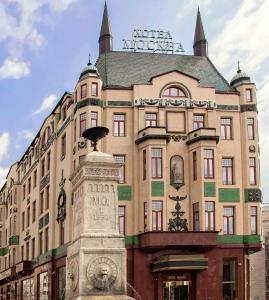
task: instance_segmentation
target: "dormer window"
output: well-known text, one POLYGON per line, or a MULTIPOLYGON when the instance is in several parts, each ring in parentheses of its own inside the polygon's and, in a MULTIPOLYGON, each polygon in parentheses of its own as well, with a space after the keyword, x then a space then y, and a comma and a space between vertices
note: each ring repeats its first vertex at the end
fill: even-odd
POLYGON ((63 121, 66 119, 67 115, 67 106, 65 105, 62 110, 63 116, 63 121))
POLYGON ((168 87, 163 93, 163 96, 167 97, 180 98, 186 98, 186 95, 183 90, 176 86, 172 86, 168 87))

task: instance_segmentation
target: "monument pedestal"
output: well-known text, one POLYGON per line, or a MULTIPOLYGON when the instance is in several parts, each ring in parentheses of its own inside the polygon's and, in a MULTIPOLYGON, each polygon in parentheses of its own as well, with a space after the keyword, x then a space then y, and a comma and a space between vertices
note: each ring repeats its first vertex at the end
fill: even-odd
POLYGON ((67 255, 67 285, 66 289, 67 295, 66 299, 108 300, 113 299, 123 300, 132 298, 126 296, 127 292, 126 288, 127 284, 126 277, 126 251, 124 237, 119 233, 118 226, 118 210, 117 185, 121 164, 115 162, 113 156, 100 152, 95 151, 87 155, 85 160, 74 173, 72 180, 74 196, 73 204, 74 206, 73 233, 72 243, 68 246, 67 255))

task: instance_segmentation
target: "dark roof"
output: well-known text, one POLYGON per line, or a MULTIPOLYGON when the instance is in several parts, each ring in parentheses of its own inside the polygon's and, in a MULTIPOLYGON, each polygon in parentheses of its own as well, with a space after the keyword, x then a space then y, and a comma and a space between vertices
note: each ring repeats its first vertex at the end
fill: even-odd
POLYGON ((109 18, 107 6, 107 3, 105 2, 104 10, 103 15, 102 23, 101 28, 99 40, 103 37, 106 36, 112 36, 112 34, 109 18))
POLYGON ((199 8, 198 8, 196 24, 194 40, 193 46, 194 45, 198 42, 201 41, 205 41, 206 39, 204 31, 201 17, 199 8))
POLYGON ((200 79, 200 85, 206 87, 214 87, 217 91, 226 92, 235 92, 235 91, 216 69, 210 60, 206 57, 187 55, 159 54, 154 53, 134 52, 112 51, 100 55, 96 63, 96 66, 105 87, 110 87, 129 88, 136 84, 149 84, 152 78, 162 74, 168 73, 174 71, 178 71, 185 74, 200 79))

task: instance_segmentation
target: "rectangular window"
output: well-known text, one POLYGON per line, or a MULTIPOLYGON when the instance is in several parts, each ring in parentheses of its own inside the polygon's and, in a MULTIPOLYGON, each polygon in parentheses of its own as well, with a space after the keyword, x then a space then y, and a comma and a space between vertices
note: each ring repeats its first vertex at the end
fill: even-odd
POLYGON ((39 274, 38 280, 39 292, 38 290, 39 297, 36 299, 44 300, 48 300, 49 298, 49 277, 48 272, 44 272, 44 273, 39 274))
POLYGON ((125 114, 114 114, 113 119, 113 135, 117 137, 121 137, 125 136, 125 114))
POLYGON ((224 140, 231 140, 232 138, 232 119, 230 118, 221 118, 221 139, 224 140))
POLYGON ((74 133, 73 132, 74 135, 74 144, 76 142, 76 138, 77 124, 77 119, 74 119, 74 125, 73 123, 74 129, 73 127, 74 133))
POLYGON ((193 153, 193 179, 194 181, 197 180, 197 154, 195 150, 193 153))
POLYGON ((197 202, 198 203, 194 203, 193 206, 193 230, 196 231, 200 231, 200 227, 199 212, 199 203, 197 202))
POLYGON ((123 235, 125 235, 125 206, 119 206, 118 210, 119 226, 119 232, 123 235))
POLYGON ((48 152, 47 157, 47 171, 51 170, 50 169, 51 160, 51 156, 50 152, 48 152))
POLYGON ((87 95, 87 84, 83 84, 81 87, 81 98, 85 98, 87 95))
POLYGON ((148 230, 148 202, 144 202, 144 232, 147 232, 148 230))
POLYGON ((29 250, 30 246, 29 248, 29 242, 30 241, 26 242, 26 259, 27 261, 31 258, 29 258, 29 254, 30 248, 29 250))
POLYGON ((31 226, 30 225, 30 207, 31 206, 27 207, 27 227, 31 226))
POLYGON ((49 233, 48 229, 49 231, 48 226, 45 230, 45 252, 47 252, 49 248, 49 233))
POLYGON ((208 179, 210 178, 214 178, 214 151, 211 149, 205 149, 204 152, 204 178, 208 179))
POLYGON ((83 133, 86 129, 86 113, 82 113, 81 115, 80 113, 80 136, 81 138, 83 133))
POLYGON ((41 178, 43 178, 45 174, 45 159, 46 158, 42 159, 41 164, 41 178))
POLYGON ((233 175, 234 173, 233 158, 223 158, 222 161, 222 181, 223 185, 230 185, 234 184, 233 175))
POLYGON ((235 227, 234 220, 235 215, 234 214, 234 207, 224 207, 224 223, 223 234, 226 235, 233 235, 235 231, 234 232, 235 227))
POLYGON ((211 201, 205 201, 205 231, 214 231, 215 229, 215 202, 211 201))
POLYGON ((33 187, 35 188, 37 185, 37 169, 36 171, 35 169, 34 174, 33 187))
POLYGON ((91 85, 91 96, 98 96, 98 83, 94 83, 94 81, 91 85))
POLYGON ((35 257, 35 238, 32 238, 31 243, 32 252, 32 256, 31 256, 33 260, 35 257))
POLYGON ((65 133, 62 137, 61 142, 61 155, 62 159, 65 157, 66 153, 66 135, 65 133))
POLYGON ((26 195, 26 187, 24 183, 23 188, 23 199, 25 199, 26 195))
POLYGON ((21 260, 24 261, 24 245, 22 245, 21 248, 21 260))
POLYGON ((34 289, 34 280, 35 279, 31 278, 22 281, 22 295, 21 299, 32 300, 36 299, 35 298, 34 289))
POLYGON ((250 221, 251 233, 252 235, 256 235, 257 233, 257 207, 255 206, 251 206, 250 209, 250 221))
POLYGON ((223 272, 222 276, 223 278, 222 282, 223 290, 223 294, 222 298, 226 300, 233 300, 238 299, 237 296, 237 277, 236 279, 237 273, 237 262, 236 258, 223 258, 223 272))
POLYGON ((250 157, 252 158, 249 158, 249 184, 252 185, 256 185, 256 159, 254 157, 250 157))
POLYGON ((152 201, 152 231, 162 231, 163 215, 163 202, 161 201, 152 201))
POLYGON ((158 148, 152 148, 151 154, 152 160, 151 158, 152 166, 152 178, 162 178, 162 149, 158 148))
POLYGON ((96 112, 91 112, 91 127, 95 127, 98 126, 98 113, 96 112))
POLYGON ((145 116, 145 126, 148 127, 156 127, 157 125, 157 114, 155 113, 146 113, 145 116))
POLYGON ((28 196, 31 192, 31 177, 29 177, 28 180, 28 196))
POLYGON ((193 130, 194 130, 205 127, 204 120, 204 115, 193 115, 193 130))
POLYGON ((252 102, 253 100, 252 93, 252 89, 246 89, 246 101, 248 102, 252 102))
POLYGON ((147 173, 146 160, 146 150, 143 150, 143 180, 146 180, 147 173))
POLYGON ((36 201, 34 201, 32 205, 32 223, 34 223, 36 219, 36 201))
POLYGON ((44 213, 43 212, 44 206, 44 192, 41 192, 40 197, 40 214, 44 213))
POLYGON ((23 212, 22 215, 22 231, 26 230, 25 229, 25 212, 23 212))
POLYGON ((248 136, 248 140, 253 140, 255 139, 254 126, 254 118, 247 118, 247 128, 248 136))
POLYGON ((114 158, 116 162, 123 164, 120 169, 119 175, 120 175, 119 183, 122 184, 126 183, 125 182, 125 155, 114 155, 114 158))
POLYGON ((43 231, 39 232, 39 254, 40 256, 43 252, 43 232, 41 232, 43 231))
POLYGON ((46 188, 46 209, 45 207, 46 210, 49 209, 49 204, 50 194, 49 196, 50 192, 50 188, 48 185, 46 188))

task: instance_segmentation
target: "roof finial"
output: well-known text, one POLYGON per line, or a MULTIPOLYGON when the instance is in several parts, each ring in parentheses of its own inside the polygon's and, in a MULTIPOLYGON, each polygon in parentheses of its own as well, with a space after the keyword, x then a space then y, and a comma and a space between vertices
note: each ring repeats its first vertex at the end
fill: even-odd
POLYGON ((91 54, 89 52, 89 59, 88 66, 92 65, 91 64, 91 54))
POLYGON ((240 61, 238 59, 238 68, 237 73, 241 73, 240 65, 240 61))
POLYGON ((197 56, 207 56, 208 53, 207 48, 207 42, 204 31, 201 16, 199 6, 198 7, 196 22, 195 32, 193 45, 194 51, 194 55, 197 56))

